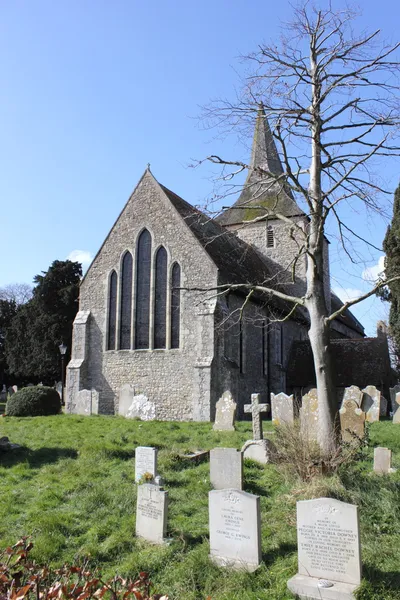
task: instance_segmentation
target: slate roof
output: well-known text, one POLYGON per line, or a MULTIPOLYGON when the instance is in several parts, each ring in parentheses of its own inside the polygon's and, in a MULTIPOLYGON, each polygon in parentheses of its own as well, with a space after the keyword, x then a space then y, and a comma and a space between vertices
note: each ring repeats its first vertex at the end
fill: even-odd
MULTIPOLYGON (((364 328, 362 325, 351 312, 348 308, 347 310, 342 313, 336 320, 342 323, 348 327, 352 329, 364 337, 364 328)), ((339 309, 344 303, 331 291, 331 309, 332 313, 339 309)))

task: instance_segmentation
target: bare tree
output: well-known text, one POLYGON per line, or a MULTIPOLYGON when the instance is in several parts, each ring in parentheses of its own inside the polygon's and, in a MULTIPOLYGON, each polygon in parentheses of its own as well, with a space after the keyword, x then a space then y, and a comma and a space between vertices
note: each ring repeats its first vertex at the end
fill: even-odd
MULTIPOLYGON (((262 282, 257 286, 241 286, 280 297, 308 311, 310 325, 309 336, 314 359, 319 407, 319 443, 325 450, 332 439, 337 407, 329 349, 330 323, 351 306, 375 293, 383 283, 382 279, 367 293, 357 299, 346 302, 336 312, 330 312, 326 300, 326 279, 324 245, 327 218, 335 220, 344 250, 351 258, 351 235, 361 238, 341 217, 340 207, 344 203, 381 213, 385 195, 390 193, 373 174, 371 168, 377 157, 399 156, 400 147, 393 143, 400 124, 399 89, 399 62, 395 58, 399 45, 379 44, 379 30, 356 36, 352 29, 352 22, 357 15, 349 9, 334 12, 331 8, 319 10, 306 3, 294 10, 294 21, 284 27, 286 33, 278 45, 260 45, 255 53, 247 57, 252 71, 246 79, 243 93, 235 103, 225 101, 214 103, 206 109, 206 116, 213 124, 235 126, 238 122, 264 107, 262 112, 268 120, 283 168, 274 168, 270 163, 260 167, 211 155, 206 159, 222 167, 222 179, 232 185, 234 176, 247 169, 257 170, 260 198, 267 188, 284 190, 298 199, 307 217, 306 228, 291 220, 299 247, 294 266, 301 256, 306 265, 304 294, 298 295, 278 291, 262 282)), ((262 213, 254 219, 264 219, 270 214, 287 222, 288 217, 261 204, 262 213)), ((253 185, 252 180, 248 178, 246 184, 253 185)))
POLYGON ((8 284, 2 288, 0 288, 0 300, 14 301, 17 306, 23 304, 27 302, 32 298, 33 290, 32 286, 28 284, 24 283, 11 283, 13 284, 8 284))

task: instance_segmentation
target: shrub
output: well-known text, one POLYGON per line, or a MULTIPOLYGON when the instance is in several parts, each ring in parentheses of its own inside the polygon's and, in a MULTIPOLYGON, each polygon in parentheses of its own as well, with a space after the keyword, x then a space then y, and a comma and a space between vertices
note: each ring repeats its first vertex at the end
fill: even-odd
POLYGON ((61 409, 61 401, 58 392, 53 388, 45 386, 34 386, 21 389, 11 396, 6 405, 6 415, 19 417, 30 416, 41 416, 54 415, 60 413, 61 409))

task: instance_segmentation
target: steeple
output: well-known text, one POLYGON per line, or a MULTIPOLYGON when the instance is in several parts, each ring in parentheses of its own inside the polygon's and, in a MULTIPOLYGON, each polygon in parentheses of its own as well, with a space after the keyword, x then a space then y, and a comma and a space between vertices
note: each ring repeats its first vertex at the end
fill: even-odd
POLYGON ((217 217, 217 221, 222 225, 233 225, 253 220, 258 217, 272 218, 275 212, 289 217, 304 214, 294 201, 291 191, 284 187, 284 181, 275 182, 275 177, 280 175, 284 172, 263 105, 260 102, 257 112, 248 175, 239 198, 230 208, 217 217), (273 176, 268 176, 265 171, 269 172, 273 176))

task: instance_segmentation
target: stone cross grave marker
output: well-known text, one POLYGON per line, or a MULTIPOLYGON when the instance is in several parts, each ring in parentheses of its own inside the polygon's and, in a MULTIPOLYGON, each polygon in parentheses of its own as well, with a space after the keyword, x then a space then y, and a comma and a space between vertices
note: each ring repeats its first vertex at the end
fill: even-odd
POLYGON ((319 411, 318 408, 318 396, 316 388, 311 388, 309 392, 302 397, 302 405, 300 409, 300 418, 301 430, 304 436, 308 439, 317 439, 319 411))
POLYGON ((220 399, 216 402, 216 412, 215 421, 213 426, 213 430, 220 431, 234 431, 234 423, 237 405, 234 401, 232 395, 229 391, 225 391, 220 399))
POLYGON ((251 572, 257 569, 261 561, 261 548, 260 503, 259 497, 246 492, 230 489, 232 490, 214 490, 209 493, 209 521, 210 543, 210 557, 217 565, 247 570, 251 572))
POLYGON ((381 392, 374 386, 370 385, 363 389, 362 391, 364 395, 363 397, 362 408, 366 415, 366 422, 374 422, 379 421, 380 416, 381 398, 381 392))
POLYGON ((259 401, 260 394, 251 394, 251 404, 244 405, 244 413, 251 413, 252 417, 253 437, 254 440, 259 440, 263 439, 262 422, 261 417, 261 413, 269 411, 270 405, 268 404, 260 404, 259 401))
POLYGON ((230 488, 242 490, 243 484, 243 455, 241 451, 234 448, 215 448, 210 451, 210 480, 213 488, 218 490, 230 488))
POLYGON ((329 498, 319 498, 317 499, 297 502, 298 574, 288 581, 288 587, 294 594, 298 594, 302 598, 318 599, 325 598, 354 599, 353 593, 361 581, 361 559, 358 510, 357 506, 329 498))
POLYGON ((395 423, 400 424, 400 392, 397 392, 395 396, 394 404, 393 419, 393 423, 395 423))
POLYGON ((339 410, 341 431, 343 442, 354 442, 355 438, 362 439, 365 433, 365 412, 357 405, 355 401, 350 398, 348 400, 344 399, 341 409, 339 410))
POLYGON ((392 452, 390 449, 383 447, 375 447, 374 450, 374 458, 373 471, 378 474, 387 474, 395 472, 395 470, 391 468, 391 462, 392 452))
POLYGON ((165 541, 167 523, 168 503, 168 492, 162 490, 160 486, 152 484, 142 484, 137 486, 136 534, 136 535, 151 542, 160 544, 165 541))
POLYGON ((135 451, 135 481, 138 482, 145 473, 150 473, 154 478, 157 474, 157 455, 158 451, 155 447, 150 447, 138 446, 135 451))
POLYGON ((294 396, 292 395, 289 396, 282 392, 278 394, 270 393, 271 400, 272 422, 275 426, 284 423, 290 424, 294 422, 295 415, 295 411, 294 396))

